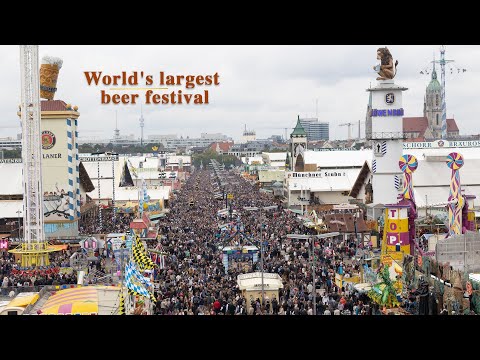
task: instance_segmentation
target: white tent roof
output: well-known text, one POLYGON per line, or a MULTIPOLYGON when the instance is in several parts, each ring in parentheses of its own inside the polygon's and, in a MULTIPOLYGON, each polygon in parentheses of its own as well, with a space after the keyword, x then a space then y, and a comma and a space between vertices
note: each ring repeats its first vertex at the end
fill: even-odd
MULTIPOLYGON (((119 187, 120 179, 123 169, 126 157, 120 156, 118 161, 114 161, 115 171, 115 200, 118 201, 138 201, 138 188, 132 187, 119 187)), ((132 165, 138 168, 140 161, 148 160, 144 164, 144 169, 138 169, 138 176, 147 180, 153 179, 158 180, 159 171, 157 170, 158 162, 158 158, 141 156, 136 156, 132 157, 127 157, 132 165)), ((100 183, 101 199, 111 199, 113 195, 112 161, 99 161, 100 173, 100 183)), ((96 161, 93 162, 82 162, 91 179, 95 189, 87 194, 93 199, 98 200, 98 165, 96 161)), ((152 200, 168 199, 171 186, 157 186, 152 189, 150 185, 146 191, 152 200)), ((131 171, 132 179, 135 183, 136 178, 131 171)), ((131 168, 130 164, 127 162, 129 169, 131 168)))
MULTIPOLYGON (((357 150, 359 151, 350 150, 318 151, 309 150, 305 151, 305 164, 316 164, 322 168, 331 167, 353 166, 355 167, 362 166, 366 160, 370 165, 373 158, 373 153, 372 149, 357 150)), ((452 152, 460 152, 466 161, 462 171, 465 170, 469 163, 478 165, 480 163, 472 160, 480 160, 480 148, 460 148, 456 149, 452 148, 434 148, 430 149, 404 149, 403 154, 410 154, 416 156, 419 162, 426 159, 428 157, 437 156, 446 158, 447 155, 452 152)), ((447 171, 448 169, 444 161, 440 162, 428 162, 435 164, 442 164, 447 171)), ((420 164, 414 175, 415 176, 420 168, 420 164)))
MULTIPOLYGON (((431 187, 414 187, 415 202, 418 208, 425 208, 426 204, 430 207, 436 205, 439 207, 443 206, 438 204, 446 204, 448 200, 450 188, 449 186, 433 186, 431 187)), ((480 186, 462 186, 464 196, 465 195, 475 195, 477 199, 473 199, 473 202, 477 208, 480 201, 480 186)))
MULTIPOLYGON (((97 163, 97 161, 81 161, 90 178, 95 187, 97 186, 98 170, 97 166, 99 167, 100 178, 112 178, 113 171, 112 168, 112 161, 99 161, 97 165, 97 163)), ((114 161, 115 174, 115 178, 119 180, 123 169, 124 161, 120 158, 119 161, 114 161)), ((82 159, 82 157, 79 157, 80 162, 82 159)), ((109 180, 110 182, 113 180, 109 180)))
POLYGON ((334 168, 351 166, 352 167, 362 167, 366 160, 371 160, 373 156, 372 149, 366 149, 357 151, 349 150, 327 151, 317 151, 307 150, 304 154, 304 164, 315 164, 321 168, 334 168))
POLYGON ((341 169, 337 171, 342 173, 345 172, 345 176, 323 176, 319 178, 293 178, 289 179, 288 184, 289 189, 292 190, 300 191, 302 186, 304 190, 309 190, 313 192, 328 191, 350 191, 354 183, 357 178, 361 168, 355 168, 353 169, 341 169))
MULTIPOLYGON (((119 183, 120 182, 116 181, 115 192, 115 201, 138 201, 138 188, 134 187, 118 187, 119 183)), ((149 186, 147 189, 147 195, 149 195, 152 200, 167 199, 168 200, 171 186, 155 186, 153 189, 149 186)), ((113 193, 112 179, 101 179, 100 181, 101 199, 112 199, 113 193)), ((98 189, 95 189, 89 193, 87 193, 92 199, 97 200, 98 198, 98 189)), ((95 180, 93 185, 97 186, 97 181, 95 180)))
MULTIPOLYGON (((418 162, 418 168, 413 174, 413 185, 416 187, 425 186, 448 185, 450 184, 451 174, 451 169, 447 168, 446 161, 426 161, 420 158, 417 158, 418 162)), ((464 165, 460 170, 460 179, 462 186, 467 186, 480 185, 480 177, 478 171, 480 167, 480 158, 478 159, 466 159, 464 165)))
POLYGON ((446 157, 449 153, 456 152, 460 153, 464 158, 465 160, 472 159, 480 159, 480 148, 469 147, 471 148, 440 148, 418 149, 404 149, 403 152, 405 154, 410 154, 415 156, 419 160, 424 160, 428 156, 441 156, 446 157))
POLYGON ((157 157, 145 156, 130 156, 126 157, 122 156, 120 158, 122 163, 122 165, 127 158, 129 161, 129 163, 127 162, 130 169, 130 162, 135 168, 139 168, 140 161, 141 162, 143 162, 143 167, 146 168, 153 168, 157 169, 158 167, 159 160, 157 157))
POLYGON ((281 161, 285 162, 286 158, 286 152, 271 152, 273 153, 267 152, 263 152, 262 155, 267 157, 271 162, 274 161, 281 161))
POLYGON ((5 201, 0 201, 0 219, 3 218, 17 218, 18 216, 17 212, 18 210, 22 211, 22 212, 19 217, 23 217, 23 205, 23 201, 13 200, 3 200, 5 201))
POLYGON ((182 159, 183 165, 190 165, 191 163, 191 156, 185 155, 169 155, 167 161, 168 159, 168 164, 173 164, 177 165, 178 164, 180 159, 182 159))
POLYGON ((22 163, 0 163, 0 194, 5 195, 14 195, 23 194, 23 189, 22 184, 23 180, 22 175, 22 163))
MULTIPOLYGON (((115 197, 116 200, 125 201, 131 200, 136 202, 138 198, 138 189, 134 188, 124 189, 126 188, 119 188, 118 193, 116 190, 115 197)), ((170 186, 164 186, 163 189, 160 186, 156 189, 147 189, 147 193, 150 197, 151 200, 168 199, 169 197, 169 192, 170 186)))
MULTIPOLYGON (((260 156, 256 156, 252 157, 248 157, 248 163, 250 165, 254 162, 258 162, 259 164, 263 164, 263 158, 260 156)), ((247 157, 241 157, 241 161, 244 163, 246 163, 246 159, 247 157)))
MULTIPOLYGON (((0 163, 0 174, 4 175, 0 177, 0 195, 18 195, 23 194, 23 186, 22 163, 0 163)), ((97 185, 96 181, 97 177, 97 162, 82 162, 95 187, 97 185)), ((100 162, 100 177, 112 177, 112 166, 111 161, 100 162)), ((115 176, 119 179, 121 174, 118 162, 115 162, 115 176)))
MULTIPOLYGON (((240 290, 261 290, 261 272, 256 272, 254 273, 243 274, 237 276, 237 283, 240 290)), ((277 290, 283 287, 282 279, 278 274, 274 273, 264 273, 264 286, 265 290, 277 290)))
MULTIPOLYGON (((143 162, 143 168, 153 168, 158 169, 159 157, 154 157, 150 154, 145 154, 142 156, 129 156, 127 157, 123 156, 119 156, 122 161, 122 165, 125 159, 128 158, 133 166, 137 168, 139 167, 140 162, 143 162)), ((187 155, 182 155, 166 154, 167 158, 167 165, 172 164, 177 165, 180 159, 182 159, 184 165, 191 165, 191 156, 187 155)))

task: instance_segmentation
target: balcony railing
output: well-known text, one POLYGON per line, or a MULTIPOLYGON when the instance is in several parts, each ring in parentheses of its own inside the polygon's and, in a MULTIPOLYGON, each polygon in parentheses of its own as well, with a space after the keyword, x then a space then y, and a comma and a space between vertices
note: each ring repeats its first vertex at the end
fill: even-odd
POLYGON ((371 140, 390 139, 392 140, 397 139, 403 139, 403 140, 407 139, 407 134, 406 134, 402 132, 367 132, 366 135, 367 140, 371 140))

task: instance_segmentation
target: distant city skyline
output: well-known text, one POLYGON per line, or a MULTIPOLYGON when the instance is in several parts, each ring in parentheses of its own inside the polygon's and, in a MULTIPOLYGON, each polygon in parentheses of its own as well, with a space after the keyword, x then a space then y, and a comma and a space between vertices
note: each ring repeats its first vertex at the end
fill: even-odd
MULTIPOLYGON (((161 71, 172 74, 212 74, 218 71, 220 85, 210 89, 210 105, 143 105, 143 116, 145 120, 144 139, 151 135, 174 134, 180 136, 199 137, 201 133, 222 133, 239 141, 245 127, 255 131, 257 138, 267 138, 274 134, 284 136, 286 126, 289 135, 299 114, 301 118, 317 117, 315 103, 318 99, 318 120, 330 123, 330 139, 347 139, 347 128, 340 123, 364 121, 368 97, 367 88, 375 83, 376 74, 372 68, 376 61, 376 49, 385 45, 324 46, 87 46, 66 46, 40 45, 40 58, 46 54, 63 58, 63 66, 60 71, 55 98, 79 106, 79 134, 81 138, 113 138, 116 110, 120 135, 140 137, 140 105, 100 105, 100 87, 87 85, 83 71, 103 71, 106 75, 135 70, 155 74, 161 71)), ((448 118, 455 117, 461 134, 479 134, 480 128, 476 123, 477 103, 476 94, 477 84, 480 80, 480 46, 453 46, 447 46, 447 59, 454 59, 459 67, 467 68, 467 72, 454 76, 447 76, 446 96, 448 118)), ((430 66, 434 56, 439 59, 439 45, 389 45, 394 58, 400 62, 395 82, 410 89, 404 93, 405 116, 422 116, 425 89, 431 79, 419 72, 430 66)), ((0 50, 0 75, 2 79, 0 90, 0 137, 15 137, 21 130, 17 113, 20 96, 19 50, 17 45, 1 45, 0 50)), ((357 130, 351 133, 356 137, 357 130)))

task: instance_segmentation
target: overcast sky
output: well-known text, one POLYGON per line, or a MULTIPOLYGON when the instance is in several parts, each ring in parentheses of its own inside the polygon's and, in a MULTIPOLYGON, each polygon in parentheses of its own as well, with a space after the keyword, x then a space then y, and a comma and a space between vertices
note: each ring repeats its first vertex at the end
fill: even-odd
MULTIPOLYGON (((346 139, 347 126, 339 127, 340 123, 364 121, 368 96, 365 88, 375 84, 376 73, 371 69, 376 60, 376 49, 385 45, 325 46, 99 46, 40 46, 40 58, 47 55, 63 58, 63 66, 60 71, 55 98, 79 106, 79 125, 80 137, 112 138, 115 125, 115 110, 118 110, 118 124, 121 135, 140 134, 139 121, 140 105, 105 105, 100 103, 100 91, 109 87, 88 85, 83 71, 101 71, 105 74, 115 75, 123 71, 142 71, 153 75, 156 81, 160 71, 170 74, 192 74, 203 75, 219 73, 220 86, 208 87, 210 105, 143 105, 145 122, 144 136, 155 134, 174 134, 199 138, 201 132, 220 132, 239 140, 244 127, 256 130, 258 138, 265 138, 273 134, 284 135, 283 128, 295 126, 297 115, 315 117, 315 102, 318 98, 318 116, 320 121, 329 121, 331 139, 346 139)), ((455 116, 461 134, 480 133, 478 121, 478 85, 480 81, 480 46, 447 46, 446 59, 453 59, 458 67, 467 69, 466 73, 447 76, 447 117, 455 116)), ((395 82, 410 89, 404 93, 403 104, 406 116, 422 116, 424 91, 431 78, 418 72, 429 67, 434 55, 439 58, 439 45, 405 46, 388 45, 393 57, 399 61, 395 82)), ((0 50, 0 137, 14 136, 21 131, 16 113, 20 98, 19 47, 1 45, 0 50)), ((157 93, 168 93, 185 87, 170 87, 168 91, 158 89, 157 93)), ((202 92, 203 86, 194 91, 202 92)), ((358 124, 354 132, 356 137, 358 124)))

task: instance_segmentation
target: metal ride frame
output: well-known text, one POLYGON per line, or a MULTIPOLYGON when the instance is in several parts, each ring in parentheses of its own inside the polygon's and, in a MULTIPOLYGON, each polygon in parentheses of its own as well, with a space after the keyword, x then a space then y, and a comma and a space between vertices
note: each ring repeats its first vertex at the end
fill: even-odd
POLYGON ((24 239, 20 246, 9 252, 22 254, 21 266, 49 266, 49 258, 48 253, 55 250, 48 249, 48 243, 45 239, 44 232, 43 195, 41 162, 42 150, 40 140, 41 129, 40 124, 40 101, 39 64, 38 55, 39 49, 38 45, 20 45, 21 91, 21 101, 20 108, 22 128, 22 145, 23 183, 24 193, 23 200, 24 212, 23 216, 24 232, 24 239))

